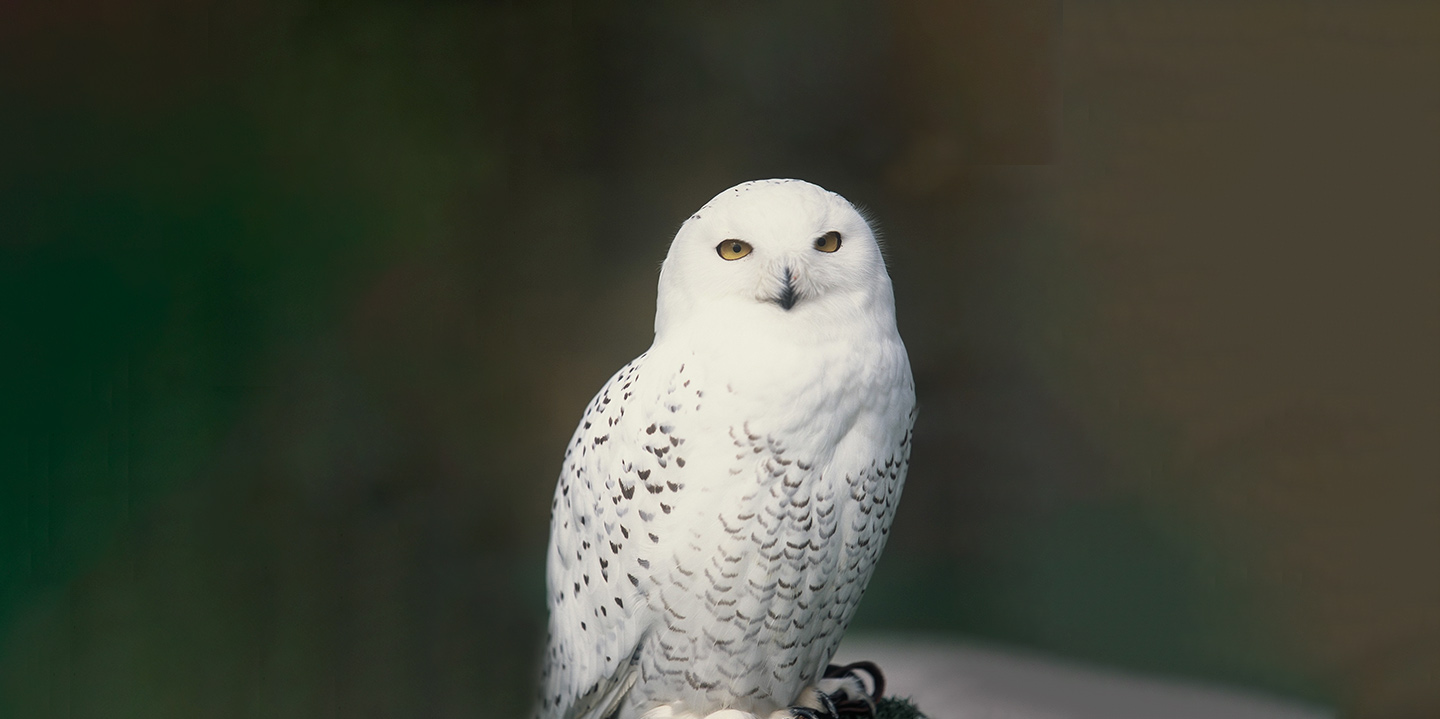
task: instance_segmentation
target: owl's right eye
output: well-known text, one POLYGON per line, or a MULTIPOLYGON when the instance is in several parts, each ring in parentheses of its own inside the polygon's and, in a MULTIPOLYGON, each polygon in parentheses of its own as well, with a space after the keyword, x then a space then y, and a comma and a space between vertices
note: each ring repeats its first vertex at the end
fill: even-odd
POLYGON ((753 248, 749 243, 736 239, 728 239, 721 242, 716 248, 717 252, 722 259, 729 261, 738 260, 750 254, 753 248))

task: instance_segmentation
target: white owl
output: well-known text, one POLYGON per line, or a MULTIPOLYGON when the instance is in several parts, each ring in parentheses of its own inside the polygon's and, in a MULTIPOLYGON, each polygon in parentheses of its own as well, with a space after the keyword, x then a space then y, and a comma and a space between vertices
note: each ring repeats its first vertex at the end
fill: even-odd
POLYGON ((821 678, 851 619, 887 538, 906 475, 915 403, 912 375, 896 325, 892 287, 875 236, 862 215, 841 196, 797 179, 747 182, 722 192, 682 224, 661 270, 653 346, 612 377, 590 403, 569 445, 553 503, 548 566, 549 637, 537 715, 543 719, 782 718, 834 716, 825 692, 838 696, 848 690, 821 678))

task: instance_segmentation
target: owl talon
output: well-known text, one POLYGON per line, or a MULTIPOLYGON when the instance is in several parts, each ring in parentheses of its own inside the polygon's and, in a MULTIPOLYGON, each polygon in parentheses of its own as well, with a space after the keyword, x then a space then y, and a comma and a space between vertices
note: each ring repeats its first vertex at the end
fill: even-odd
POLYGON ((797 704, 771 715, 771 719, 841 719, 841 715, 828 695, 817 687, 811 686, 802 693, 802 697, 797 704))
POLYGON ((882 698, 885 686, 884 675, 873 662, 861 661, 842 666, 830 664, 826 669, 822 683, 828 690, 828 697, 837 708, 837 716, 847 719, 862 719, 871 718, 876 715, 876 703, 882 698), (863 683, 856 671, 869 675, 873 691, 867 692, 863 683))

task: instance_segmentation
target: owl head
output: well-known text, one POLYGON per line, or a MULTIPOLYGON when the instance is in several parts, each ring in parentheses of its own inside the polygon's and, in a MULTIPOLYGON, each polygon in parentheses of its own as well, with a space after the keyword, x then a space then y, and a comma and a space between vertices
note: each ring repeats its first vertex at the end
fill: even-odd
POLYGON ((723 191, 684 222, 673 241, 661 271, 656 322, 657 337, 677 328, 696 329, 697 325, 720 329, 741 323, 792 324, 810 327, 877 316, 893 324, 893 291, 876 238, 867 220, 844 198, 811 183, 790 179, 750 181, 723 191))

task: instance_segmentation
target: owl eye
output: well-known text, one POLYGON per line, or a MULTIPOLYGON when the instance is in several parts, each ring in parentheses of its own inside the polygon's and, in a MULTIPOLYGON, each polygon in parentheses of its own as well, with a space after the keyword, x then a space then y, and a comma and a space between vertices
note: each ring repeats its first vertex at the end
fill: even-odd
POLYGON ((835 231, 830 231, 815 240, 814 245, 817 250, 828 253, 832 253, 838 250, 841 245, 841 237, 839 232, 835 231))
POLYGON ((716 248, 717 252, 722 259, 729 261, 738 260, 750 254, 753 248, 749 243, 736 239, 728 239, 721 242, 716 248))

